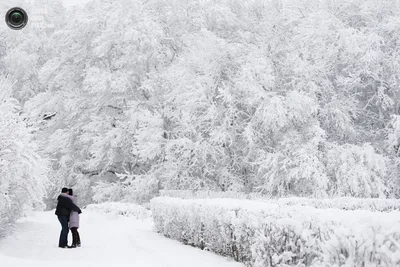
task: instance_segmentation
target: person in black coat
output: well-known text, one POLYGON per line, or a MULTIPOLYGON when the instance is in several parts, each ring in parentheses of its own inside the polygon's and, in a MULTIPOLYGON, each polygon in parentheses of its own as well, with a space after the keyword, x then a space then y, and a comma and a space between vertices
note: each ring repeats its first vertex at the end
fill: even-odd
POLYGON ((79 207, 75 205, 69 197, 68 194, 68 188, 62 188, 61 194, 57 197, 58 202, 55 213, 58 217, 58 219, 60 222, 62 228, 61 231, 59 241, 59 247, 62 248, 67 248, 68 246, 68 234, 69 230, 68 223, 71 210, 76 211, 80 214, 82 212, 79 207))

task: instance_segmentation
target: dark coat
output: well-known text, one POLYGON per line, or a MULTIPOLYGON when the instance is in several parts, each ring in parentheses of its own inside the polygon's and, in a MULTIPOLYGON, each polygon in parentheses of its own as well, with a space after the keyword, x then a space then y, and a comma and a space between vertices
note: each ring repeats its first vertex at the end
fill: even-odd
POLYGON ((62 194, 57 197, 58 202, 55 213, 58 216, 68 216, 69 218, 71 210, 72 211, 74 211, 78 212, 78 214, 82 213, 79 207, 75 205, 69 197, 65 195, 65 196, 62 194))

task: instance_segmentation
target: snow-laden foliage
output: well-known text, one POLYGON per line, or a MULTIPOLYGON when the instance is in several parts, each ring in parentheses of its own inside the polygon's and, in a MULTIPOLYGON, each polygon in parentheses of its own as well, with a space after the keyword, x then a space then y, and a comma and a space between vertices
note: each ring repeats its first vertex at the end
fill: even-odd
POLYGON ((387 160, 384 156, 376 154, 373 147, 368 144, 364 144, 362 147, 346 144, 347 145, 333 147, 328 151, 326 161, 328 174, 332 177, 332 181, 330 185, 331 190, 336 196, 375 197, 384 197, 386 190, 383 177, 387 177, 387 160))
POLYGON ((38 149, 32 138, 30 131, 20 114, 20 107, 18 101, 11 96, 13 86, 7 78, 0 77, 0 237, 5 232, 12 223, 30 209, 39 209, 44 208, 43 203, 43 198, 46 194, 46 187, 48 184, 48 168, 47 161, 42 158, 38 153, 38 149))
MULTIPOLYGON (((82 9, 57 9, 57 1, 48 5, 49 13, 45 20, 54 21, 56 28, 40 32, 29 26, 19 33, 0 27, 0 65, 17 83, 13 95, 23 105, 28 124, 35 127, 34 135, 41 149, 52 159, 53 184, 49 198, 49 205, 62 186, 74 187, 84 203, 119 200, 145 202, 162 190, 206 190, 266 194, 274 196, 334 197, 339 196, 373 197, 400 196, 399 125, 400 100, 399 82, 400 55, 397 48, 400 36, 400 6, 397 0, 338 0, 302 1, 282 0, 270 1, 236 0, 230 1, 92 0, 82 9)), ((36 9, 33 0, 28 11, 36 9)))
POLYGON ((229 257, 253 267, 281 266, 397 266, 400 262, 400 252, 399 241, 400 221, 399 212, 384 213, 358 210, 352 211, 346 211, 335 209, 318 209, 296 205, 290 206, 247 200, 229 199, 210 199, 184 200, 176 198, 156 198, 151 201, 152 213, 157 231, 170 238, 229 257))
POLYGON ((130 203, 106 202, 108 203, 95 204, 91 204, 86 207, 87 212, 88 211, 92 211, 96 212, 101 213, 116 215, 128 217, 133 217, 137 219, 145 219, 150 217, 150 211, 146 209, 142 206, 136 204, 130 203))

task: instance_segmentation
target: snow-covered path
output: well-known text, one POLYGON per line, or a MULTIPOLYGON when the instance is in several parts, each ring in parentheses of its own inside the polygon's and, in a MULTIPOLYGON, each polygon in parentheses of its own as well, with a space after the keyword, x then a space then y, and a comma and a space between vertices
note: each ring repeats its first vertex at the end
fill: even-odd
MULTIPOLYGON (((57 247, 60 228, 59 222, 53 212, 40 212, 31 217, 24 219, 18 222, 19 231, 7 238, 0 241, 0 265, 6 267, 24 267, 28 266, 35 267, 61 267, 65 266, 72 267, 118 267, 133 266, 138 267, 143 266, 156 267, 205 267, 209 266, 222 267, 243 267, 243 265, 199 249, 183 245, 178 242, 167 239, 152 231, 152 222, 148 220, 139 220, 115 215, 84 211, 81 217, 81 227, 80 231, 83 247, 74 249, 61 249, 57 247)), ((69 234, 69 244, 71 239, 69 234)))

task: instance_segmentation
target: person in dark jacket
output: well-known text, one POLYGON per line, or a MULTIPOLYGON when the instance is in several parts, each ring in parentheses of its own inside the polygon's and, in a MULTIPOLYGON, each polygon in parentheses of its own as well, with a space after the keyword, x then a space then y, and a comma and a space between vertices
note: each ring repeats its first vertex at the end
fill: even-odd
POLYGON ((58 202, 55 213, 58 217, 58 219, 60 222, 62 228, 61 231, 59 241, 59 247, 62 248, 67 248, 68 246, 68 237, 69 229, 68 225, 70 214, 71 211, 75 211, 79 213, 78 214, 82 213, 79 207, 74 204, 70 198, 68 194, 68 188, 62 188, 61 193, 57 198, 58 202))

